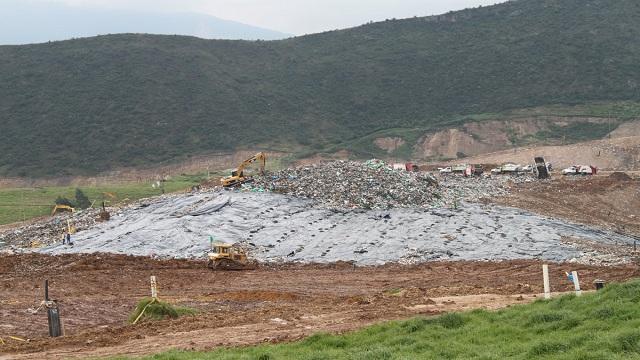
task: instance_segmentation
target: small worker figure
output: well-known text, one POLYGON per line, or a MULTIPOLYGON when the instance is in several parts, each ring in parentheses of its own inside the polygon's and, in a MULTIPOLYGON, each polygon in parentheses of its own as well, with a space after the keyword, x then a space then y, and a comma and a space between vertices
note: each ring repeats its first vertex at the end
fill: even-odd
POLYGON ((63 240, 63 245, 65 244, 69 245, 73 245, 73 243, 71 241, 71 234, 69 232, 65 232, 65 234, 63 240))
POLYGON ((575 281, 573 277, 573 274, 571 273, 565 272, 566 275, 568 280, 573 283, 575 283, 575 281))

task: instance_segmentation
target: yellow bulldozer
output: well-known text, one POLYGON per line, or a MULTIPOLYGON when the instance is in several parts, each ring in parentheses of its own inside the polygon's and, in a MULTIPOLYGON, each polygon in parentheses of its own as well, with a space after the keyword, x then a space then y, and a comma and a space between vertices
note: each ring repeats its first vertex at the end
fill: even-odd
POLYGON ((255 269, 255 265, 249 261, 247 255, 242 249, 231 244, 225 244, 219 243, 212 245, 212 251, 208 255, 208 267, 214 270, 250 270, 255 269))
POLYGON ((266 160, 266 153, 260 152, 250 158, 243 161, 236 169, 232 171, 231 176, 228 176, 221 179, 221 185, 224 187, 232 187, 240 185, 250 180, 252 178, 245 176, 244 171, 246 167, 255 162, 258 161, 260 162, 260 174, 263 175, 265 170, 266 160))

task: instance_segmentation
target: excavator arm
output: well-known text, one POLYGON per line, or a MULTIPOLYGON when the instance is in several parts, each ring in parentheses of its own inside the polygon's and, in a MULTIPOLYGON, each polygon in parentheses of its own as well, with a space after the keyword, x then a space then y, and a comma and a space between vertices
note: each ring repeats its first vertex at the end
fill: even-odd
POLYGON ((264 174, 266 163, 266 153, 260 152, 249 158, 245 160, 234 170, 232 172, 231 176, 225 177, 221 179, 221 183, 223 187, 230 187, 239 185, 248 180, 248 178, 244 176, 244 172, 245 168, 255 162, 260 162, 260 175, 264 174))
POLYGON ((245 160, 239 165, 237 169, 232 172, 232 176, 238 176, 243 177, 244 168, 257 161, 260 161, 260 174, 263 175, 265 170, 266 162, 266 155, 262 152, 260 152, 250 158, 245 160))

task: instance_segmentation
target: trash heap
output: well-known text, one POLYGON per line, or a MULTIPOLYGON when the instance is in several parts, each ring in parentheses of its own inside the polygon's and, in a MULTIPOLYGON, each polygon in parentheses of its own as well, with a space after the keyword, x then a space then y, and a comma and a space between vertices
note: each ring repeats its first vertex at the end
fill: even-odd
POLYGON ((265 191, 274 192, 298 197, 314 199, 326 207, 337 208, 387 209, 397 207, 431 207, 432 202, 439 197, 439 191, 437 187, 437 180, 429 174, 394 170, 383 162, 378 160, 370 160, 364 163, 352 161, 337 161, 284 170, 263 176, 256 177, 253 182, 244 186, 242 190, 260 192, 265 191))
MULTIPOLYGON (((439 182, 440 198, 433 203, 434 207, 457 207, 462 200, 469 202, 477 202, 482 199, 487 199, 500 196, 505 196, 510 192, 507 189, 508 182, 514 183, 522 180, 508 176, 488 177, 466 177, 455 175, 450 175, 441 178, 439 182)), ((526 180, 523 176, 521 179, 526 180)))
POLYGON ((95 225, 97 217, 99 218, 100 209, 87 209, 71 214, 61 214, 54 217, 43 220, 37 220, 29 224, 17 228, 0 231, 0 249, 4 245, 10 248, 37 248, 50 245, 54 243, 62 241, 62 237, 68 226, 67 220, 77 231, 85 230, 95 225))

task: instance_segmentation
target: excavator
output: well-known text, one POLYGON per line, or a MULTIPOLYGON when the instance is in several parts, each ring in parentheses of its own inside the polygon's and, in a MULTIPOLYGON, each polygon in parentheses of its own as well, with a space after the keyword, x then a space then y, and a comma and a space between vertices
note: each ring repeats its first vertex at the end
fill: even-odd
POLYGON ((52 211, 51 216, 54 216, 57 212, 62 211, 69 211, 74 214, 75 210, 76 209, 68 205, 57 204, 53 207, 52 211))
POLYGON ((244 169, 251 164, 257 161, 261 162, 260 163, 260 174, 263 175, 264 173, 266 162, 266 155, 264 152, 260 152, 249 158, 243 161, 236 169, 232 171, 231 176, 225 177, 221 179, 221 185, 224 187, 231 187, 238 186, 250 180, 250 177, 246 177, 244 173, 244 169))

